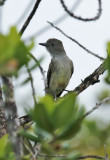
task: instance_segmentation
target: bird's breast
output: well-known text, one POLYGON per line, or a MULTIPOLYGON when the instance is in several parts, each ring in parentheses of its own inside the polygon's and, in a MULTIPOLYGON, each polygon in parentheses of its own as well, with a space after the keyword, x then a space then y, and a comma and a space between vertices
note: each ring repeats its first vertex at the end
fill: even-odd
POLYGON ((67 86, 71 76, 71 70, 70 61, 68 57, 57 57, 54 62, 56 67, 55 68, 51 76, 50 83, 50 85, 49 85, 52 90, 56 90, 60 89, 58 90, 62 89, 61 90, 65 88, 67 86))

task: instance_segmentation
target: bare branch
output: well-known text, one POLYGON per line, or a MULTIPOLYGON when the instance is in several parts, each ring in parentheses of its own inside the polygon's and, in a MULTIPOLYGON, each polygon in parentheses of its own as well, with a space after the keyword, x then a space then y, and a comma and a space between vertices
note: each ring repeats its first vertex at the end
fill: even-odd
POLYGON ((36 0, 36 2, 33 9, 32 10, 30 14, 26 20, 24 24, 19 33, 21 36, 22 36, 25 30, 29 24, 35 13, 41 1, 42 0, 36 0))
POLYGON ((95 85, 93 84, 100 82, 99 77, 100 75, 104 73, 105 69, 104 68, 104 61, 94 72, 84 79, 84 81, 82 81, 82 83, 76 87, 73 91, 73 92, 77 92, 75 93, 79 94, 86 89, 91 85, 95 85))
POLYGON ((34 88, 33 79, 29 68, 28 65, 26 65, 27 71, 28 72, 31 84, 32 92, 34 103, 35 107, 37 103, 36 98, 35 89, 34 88))
MULTIPOLYGON (((37 154, 42 157, 46 157, 57 158, 67 159, 67 156, 65 155, 48 155, 41 153, 37 154)), ((106 158, 96 155, 85 155, 87 156, 82 156, 75 158, 78 159, 84 159, 91 158, 100 159, 104 159, 106 158)))
POLYGON ((2 90, 0 85, 0 138, 4 135, 6 134, 6 120, 5 113, 3 100, 2 95, 2 90))
POLYGON ((48 155, 41 153, 39 153, 38 156, 45 157, 58 158, 66 158, 68 156, 62 155, 48 155))
POLYGON ((85 159, 90 158, 101 159, 105 159, 105 157, 103 157, 96 155, 85 155, 87 156, 83 156, 76 158, 79 159, 85 159))
POLYGON ((20 125, 25 125, 27 123, 32 122, 32 121, 29 115, 24 115, 26 116, 23 116, 19 118, 20 122, 20 125))
MULTIPOLYGON (((36 32, 32 35, 26 38, 25 41, 27 41, 31 39, 36 37, 36 35, 38 39, 38 36, 42 35, 44 33, 50 29, 52 28, 49 26, 45 26, 41 28, 36 32)), ((59 17, 59 18, 54 21, 54 25, 55 23, 56 25, 60 23, 66 19, 67 17, 68 19, 68 16, 65 12, 64 14, 59 17)), ((82 1, 83 0, 76 0, 76 1, 73 5, 70 10, 75 11, 82 1)))
POLYGON ((38 60, 30 53, 31 54, 29 54, 32 59, 36 62, 37 65, 38 63, 38 66, 43 77, 43 78, 45 89, 47 88, 47 81, 45 76, 45 72, 41 66, 38 60))
POLYGON ((77 44, 82 48, 88 53, 100 59, 100 60, 104 60, 104 58, 100 56, 99 55, 94 53, 85 47, 76 40, 69 36, 65 33, 59 28, 57 27, 52 23, 48 21, 47 21, 49 24, 60 32, 66 37, 68 38, 77 44))
POLYGON ((60 0, 61 3, 65 11, 72 17, 78 20, 85 21, 85 22, 98 20, 100 17, 102 12, 101 1, 102 0, 98 0, 98 12, 95 17, 89 18, 82 18, 81 16, 77 16, 69 10, 68 9, 63 0, 60 0))
MULTIPOLYGON (((79 96, 80 93, 86 89, 91 85, 95 85, 94 84, 99 82, 99 76, 104 73, 105 70, 103 66, 104 66, 104 61, 94 72, 84 79, 84 81, 73 90, 68 92, 76 92, 79 96)), ((29 116, 27 114, 26 116, 20 117, 20 124, 23 125, 27 123, 31 122, 31 120, 29 116)))
POLYGON ((1 0, 0 5, 0 6, 4 5, 4 4, 6 0, 1 0))
POLYGON ((105 98, 101 101, 99 103, 95 103, 97 104, 89 111, 85 114, 83 118, 84 118, 91 114, 94 110, 98 109, 101 105, 107 103, 109 100, 110 102, 110 97, 106 97, 108 98, 105 98))

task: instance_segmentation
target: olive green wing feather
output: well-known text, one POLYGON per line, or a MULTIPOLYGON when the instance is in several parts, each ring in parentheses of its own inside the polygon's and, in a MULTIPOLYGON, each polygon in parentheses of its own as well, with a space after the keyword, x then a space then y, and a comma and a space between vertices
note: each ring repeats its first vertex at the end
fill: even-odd
POLYGON ((52 73, 54 71, 56 63, 54 63, 54 59, 52 59, 50 65, 49 63, 49 68, 47 74, 47 86, 49 89, 49 85, 52 73))
POLYGON ((74 72, 74 68, 72 60, 70 60, 71 64, 71 77, 73 73, 74 72))

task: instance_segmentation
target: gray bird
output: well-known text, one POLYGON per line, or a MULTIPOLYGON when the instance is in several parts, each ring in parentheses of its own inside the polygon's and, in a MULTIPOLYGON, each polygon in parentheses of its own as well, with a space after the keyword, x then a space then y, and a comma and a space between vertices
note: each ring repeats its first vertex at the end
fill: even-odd
POLYGON ((39 43, 40 45, 45 46, 48 51, 50 54, 52 58, 49 67, 47 75, 47 84, 46 93, 51 95, 55 98, 58 98, 60 96, 67 86, 71 77, 73 73, 74 68, 73 67, 73 63, 66 54, 66 53, 63 46, 62 42, 60 40, 54 38, 47 40, 47 42, 45 43, 39 43))

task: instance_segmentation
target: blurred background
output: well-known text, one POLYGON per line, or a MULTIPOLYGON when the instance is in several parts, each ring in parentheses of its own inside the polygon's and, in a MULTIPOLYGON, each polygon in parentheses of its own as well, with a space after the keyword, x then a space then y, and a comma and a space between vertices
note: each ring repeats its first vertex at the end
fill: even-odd
MULTIPOLYGON (((76 44, 65 37, 59 32, 50 26, 47 22, 48 21, 52 22, 63 30, 67 34, 78 41, 80 43, 93 52, 103 57, 106 57, 106 42, 110 40, 110 28, 109 17, 110 11, 109 7, 110 5, 110 1, 108 0, 102 2, 102 14, 99 20, 90 22, 79 21, 69 16, 64 10, 59 0, 54 1, 50 0, 46 1, 42 0, 36 13, 27 28, 22 38, 24 40, 28 43, 29 39, 34 37, 35 44, 34 48, 31 53, 38 59, 42 57, 44 58, 41 64, 45 71, 46 75, 51 58, 49 54, 44 47, 38 45, 38 43, 46 42, 50 38, 56 38, 61 40, 68 55, 72 60, 74 64, 74 73, 69 84, 67 88, 69 90, 73 89, 80 84, 82 80, 93 72, 102 62, 97 58, 89 54, 81 48, 76 44)), ((7 0, 4 6, 0 8, 0 31, 3 33, 7 33, 9 29, 12 25, 16 25, 19 32, 30 12, 34 6, 35 0, 7 0)), ((32 92, 30 84, 21 85, 24 80, 28 77, 25 67, 20 71, 20 75, 18 79, 14 79, 15 97, 17 103, 19 116, 25 115, 25 108, 33 106, 32 92)), ((91 109, 98 101, 98 97, 102 90, 110 89, 110 88, 104 81, 104 77, 106 73, 100 76, 100 83, 98 83, 93 86, 91 86, 79 95, 78 98, 81 104, 84 104, 87 110, 91 109)), ((98 0, 87 1, 89 0, 76 0, 72 1, 70 0, 65 0, 65 4, 77 15, 84 17, 94 17, 98 11, 97 12, 98 6, 98 0)), ((44 95, 44 85, 40 71, 37 69, 32 72, 32 74, 34 81, 34 85, 36 92, 37 97, 44 95)), ((102 119, 108 123, 110 119, 109 113, 110 109, 107 105, 102 107, 94 112, 88 117, 92 118, 96 117, 102 119)))

